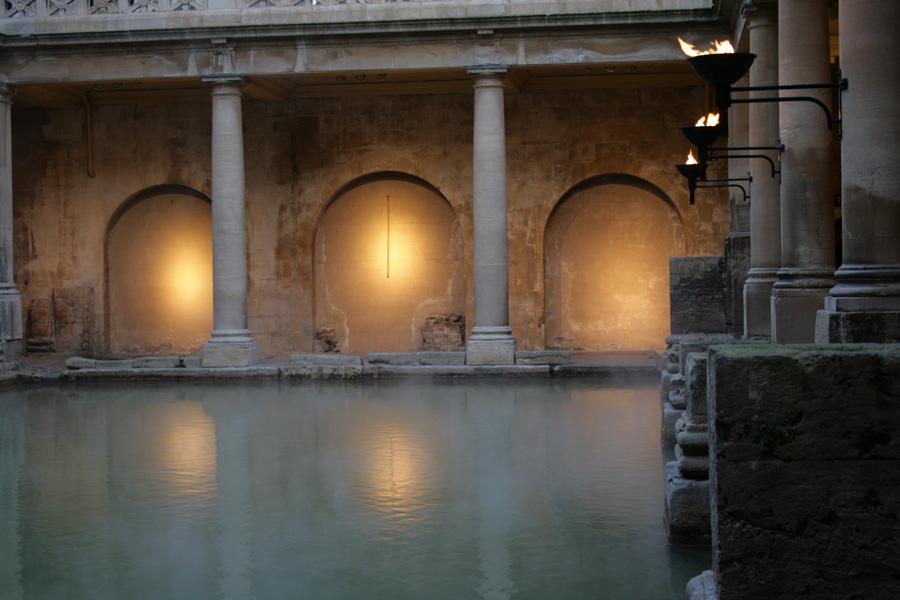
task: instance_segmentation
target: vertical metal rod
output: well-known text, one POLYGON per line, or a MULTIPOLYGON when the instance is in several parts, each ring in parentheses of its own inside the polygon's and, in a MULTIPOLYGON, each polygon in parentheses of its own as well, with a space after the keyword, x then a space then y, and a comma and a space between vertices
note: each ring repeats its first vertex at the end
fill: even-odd
POLYGON ((390 224, 391 210, 390 195, 386 195, 387 212, 386 225, 387 229, 386 236, 386 277, 390 279, 390 232, 391 234, 390 224))

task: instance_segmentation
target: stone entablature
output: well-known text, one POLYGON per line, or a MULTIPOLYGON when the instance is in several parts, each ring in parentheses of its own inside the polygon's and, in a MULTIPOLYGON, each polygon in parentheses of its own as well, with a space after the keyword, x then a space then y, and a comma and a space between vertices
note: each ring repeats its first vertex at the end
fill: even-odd
POLYGON ((723 3, 730 6, 731 0, 618 0, 599 3, 593 0, 246 0, 0 0, 0 34, 13 36, 80 33, 131 30, 163 30, 189 28, 300 24, 463 21, 485 19, 537 19, 551 23, 563 17, 605 22, 609 20, 630 24, 676 18, 680 14, 682 20, 715 17, 723 3))

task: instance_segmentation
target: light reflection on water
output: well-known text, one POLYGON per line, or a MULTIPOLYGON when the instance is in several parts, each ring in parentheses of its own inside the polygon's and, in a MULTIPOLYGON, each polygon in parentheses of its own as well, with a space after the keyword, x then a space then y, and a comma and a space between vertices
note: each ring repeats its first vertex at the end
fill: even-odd
POLYGON ((602 387, 580 379, 460 383, 283 384, 258 382, 246 385, 142 384, 42 388, 4 393, 0 400, 0 598, 248 598, 483 599, 538 598, 666 599, 680 597, 685 581, 709 563, 707 550, 668 548, 662 523, 663 487, 657 388, 645 383, 602 387))

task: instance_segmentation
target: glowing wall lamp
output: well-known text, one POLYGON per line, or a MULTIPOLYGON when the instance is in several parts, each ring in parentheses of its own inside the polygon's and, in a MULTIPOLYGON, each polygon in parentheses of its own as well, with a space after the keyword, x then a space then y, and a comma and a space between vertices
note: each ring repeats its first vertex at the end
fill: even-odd
POLYGON ((691 206, 695 203, 695 191, 697 187, 697 182, 705 176, 706 167, 705 163, 699 163, 693 155, 693 151, 690 151, 685 163, 676 165, 677 170, 688 180, 691 206))

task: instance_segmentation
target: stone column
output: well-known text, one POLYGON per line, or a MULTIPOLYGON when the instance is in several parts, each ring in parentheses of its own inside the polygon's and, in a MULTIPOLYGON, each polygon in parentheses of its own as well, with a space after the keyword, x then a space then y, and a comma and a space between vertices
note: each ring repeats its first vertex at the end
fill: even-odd
POLYGON ((14 242, 13 225, 12 170, 11 154, 12 150, 11 129, 11 98, 12 88, 8 84, 0 83, 0 349, 3 361, 16 361, 21 354, 22 328, 21 298, 14 281, 14 242))
MULTIPOLYGON (((833 187, 834 135, 828 128, 827 118, 821 108, 810 102, 787 102, 778 104, 781 140, 785 147, 782 158, 781 211, 781 268, 772 292, 772 340, 777 343, 812 343, 815 338, 816 315, 834 282, 834 192, 833 187)), ((781 85, 829 82, 833 79, 829 57, 828 4, 822 0, 793 0, 779 3, 779 80, 781 85)), ((830 106, 832 91, 814 90, 781 91, 784 96, 809 95, 830 106)))
POLYGON ((900 3, 895 0, 841 0, 839 4, 841 69, 850 86, 842 93, 843 110, 841 162, 843 236, 843 263, 836 272, 837 284, 831 290, 823 311, 818 316, 816 342, 900 342, 900 73, 895 60, 900 53, 900 3))
POLYGON ((474 162, 473 166, 475 321, 467 346, 467 365, 511 364, 515 363, 515 340, 512 336, 508 313, 508 256, 506 166, 506 149, 503 82, 507 68, 503 66, 470 67, 469 72, 474 80, 474 162))
MULTIPOLYGON (((750 265, 750 204, 745 201, 744 194, 739 190, 730 188, 731 225, 730 231, 725 243, 724 255, 726 260, 728 293, 727 302, 727 327, 739 337, 744 335, 744 314, 743 291, 750 265)), ((736 147, 745 147, 749 145, 749 104, 734 104, 729 111, 729 139, 718 144, 736 147)), ((728 162, 728 176, 733 179, 747 179, 750 171, 749 158, 730 158, 728 162)), ((745 87, 750 85, 746 77, 735 85, 745 87)), ((748 182, 739 182, 748 192, 752 191, 748 182)))
POLYGON ((245 214, 244 157, 242 133, 241 88, 243 81, 240 77, 219 77, 205 80, 212 84, 212 207, 214 326, 211 338, 203 350, 202 364, 206 367, 236 367, 252 365, 258 361, 258 349, 247 328, 246 305, 247 299, 246 227, 245 214))
MULTIPOLYGON (((746 337, 769 337, 771 333, 770 304, 771 291, 781 259, 780 222, 780 193, 778 180, 772 177, 768 163, 755 158, 749 161, 753 185, 750 213, 751 248, 750 268, 744 289, 744 332, 746 337)), ((774 2, 754 0, 745 4, 749 19, 750 52, 757 55, 749 74, 751 86, 778 85, 778 39, 776 6, 774 2)), ((774 103, 749 104, 749 146, 771 146, 776 144, 779 136, 778 105, 774 103)), ((770 97, 773 92, 755 92, 751 96, 770 97)))

